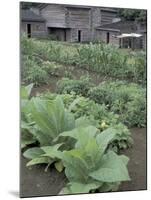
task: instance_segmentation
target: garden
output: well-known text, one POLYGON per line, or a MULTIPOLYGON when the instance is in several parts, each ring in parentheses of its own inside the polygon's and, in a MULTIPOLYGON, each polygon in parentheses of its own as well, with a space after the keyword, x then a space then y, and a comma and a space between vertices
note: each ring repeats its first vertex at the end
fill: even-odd
POLYGON ((112 45, 100 42, 84 44, 63 42, 47 40, 29 39, 23 36, 21 39, 21 88, 20 92, 21 102, 21 174, 22 196, 60 195, 65 194, 72 194, 91 193, 146 189, 146 67, 146 52, 138 50, 134 51, 122 49, 112 45))

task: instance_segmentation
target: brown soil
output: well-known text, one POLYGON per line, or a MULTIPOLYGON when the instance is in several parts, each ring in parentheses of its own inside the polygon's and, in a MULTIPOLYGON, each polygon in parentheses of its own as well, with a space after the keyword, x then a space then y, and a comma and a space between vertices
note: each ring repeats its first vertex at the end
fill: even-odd
MULTIPOLYGON (((21 189, 20 193, 21 197, 42 196, 53 195, 57 195, 62 188, 66 183, 67 181, 65 176, 64 173, 60 173, 56 171, 53 167, 49 168, 47 172, 44 171, 45 167, 44 165, 34 166, 30 169, 29 169, 25 166, 27 162, 27 160, 22 157, 21 158, 21 172, 20 170, 21 175, 20 188, 21 189)), ((131 130, 133 139, 134 139, 134 146, 131 148, 120 153, 127 155, 130 159, 128 166, 129 172, 131 179, 131 181, 122 183, 118 191, 146 190, 147 186, 146 181, 146 130, 145 128, 139 129, 140 128, 135 128, 131 130)))
POLYGON ((33 88, 32 90, 32 94, 30 95, 34 96, 39 93, 42 93, 47 91, 56 92, 56 85, 58 81, 62 79, 65 76, 65 72, 68 72, 71 76, 72 79, 80 79, 81 76, 84 76, 89 75, 91 78, 91 82, 97 85, 106 80, 112 80, 112 78, 110 78, 107 76, 100 76, 97 72, 89 71, 86 69, 82 68, 78 68, 74 66, 64 66, 60 72, 59 70, 58 76, 50 76, 48 84, 33 88))
POLYGON ((20 176, 21 174, 20 181, 20 197, 29 197, 40 196, 57 195, 64 186, 67 180, 64 174, 65 173, 60 173, 57 171, 56 171, 54 167, 49 167, 46 173, 45 171, 46 165, 37 165, 30 168, 30 169, 26 167, 27 160, 21 156, 21 161, 20 176))
POLYGON ((131 181, 122 183, 120 189, 119 187, 119 191, 127 191, 142 190, 146 190, 147 188, 147 162, 147 141, 146 137, 147 139, 146 129, 144 128, 138 129, 140 128, 135 128, 131 130, 134 143, 133 147, 125 151, 121 152, 122 153, 128 156, 130 159, 128 166, 129 173, 131 178, 131 181))

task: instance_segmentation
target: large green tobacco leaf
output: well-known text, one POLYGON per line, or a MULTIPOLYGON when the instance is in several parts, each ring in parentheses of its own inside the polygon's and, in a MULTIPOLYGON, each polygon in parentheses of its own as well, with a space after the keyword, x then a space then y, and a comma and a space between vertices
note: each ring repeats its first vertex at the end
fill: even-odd
POLYGON ((103 154, 107 147, 109 143, 113 141, 116 135, 116 129, 110 128, 109 128, 105 130, 96 136, 97 144, 98 144, 100 149, 100 153, 103 154))
POLYGON ((90 127, 77 128, 71 131, 65 132, 60 135, 65 136, 69 136, 75 138, 77 141, 75 145, 75 149, 74 149, 70 151, 65 151, 64 154, 63 161, 64 159, 64 164, 66 167, 65 171, 67 176, 70 180, 77 181, 81 180, 85 182, 86 181, 87 181, 89 175, 88 174, 90 171, 96 169, 99 165, 100 167, 100 162, 102 155, 107 147, 108 143, 113 139, 114 135, 114 133, 112 133, 112 129, 101 133, 96 136, 97 132, 98 134, 98 129, 92 126, 88 126, 90 127))
POLYGON ((109 183, 103 183, 101 187, 99 188, 99 192, 104 192, 113 191, 117 191, 118 187, 119 189, 120 182, 115 182, 111 183, 107 182, 109 183))
POLYGON ((79 193, 77 194, 84 193, 88 193, 92 190, 97 189, 99 186, 100 188, 100 183, 97 183, 97 182, 85 184, 77 182, 69 182, 71 183, 67 184, 67 186, 62 189, 59 194, 74 194, 79 193))
POLYGON ((85 127, 81 127, 73 129, 73 130, 61 133, 60 136, 62 136, 66 137, 67 136, 73 138, 77 140, 75 147, 78 148, 85 148, 86 145, 88 141, 95 137, 96 133, 97 135, 98 129, 96 127, 92 126, 89 126, 85 127))
POLYGON ((97 170, 90 173, 90 176, 95 179, 102 182, 111 182, 109 183, 115 182, 126 181, 130 180, 130 179, 125 163, 121 157, 114 153, 114 152, 111 151, 109 152, 103 156, 103 157, 100 164, 100 168, 97 170))
POLYGON ((110 128, 100 133, 97 132, 99 131, 92 126, 88 126, 90 127, 78 128, 74 129, 72 135, 71 131, 62 133, 63 136, 70 136, 76 139, 77 141, 75 145, 76 149, 71 150, 62 152, 62 160, 65 167, 65 173, 67 177, 70 182, 64 189, 62 192, 67 193, 83 193, 88 192, 94 189, 93 184, 97 181, 97 187, 101 191, 109 191, 116 190, 121 181, 125 181, 130 180, 126 166, 128 162, 128 158, 125 156, 119 156, 115 153, 111 151, 104 153, 108 145, 114 138, 115 134, 115 130, 110 128), (89 184, 85 191, 84 187, 80 189, 77 187, 81 184, 89 184), (76 184, 71 185, 75 182, 76 184), (85 137, 83 136, 85 133, 85 137))
POLYGON ((49 157, 53 159, 58 158, 58 159, 63 157, 61 157, 61 152, 62 151, 58 150, 62 145, 63 144, 58 144, 51 146, 47 146, 41 147, 41 148, 44 152, 43 156, 49 157))
POLYGON ((81 117, 80 117, 75 120, 75 127, 78 127, 76 128, 81 127, 86 127, 91 125, 97 127, 98 123, 97 124, 97 120, 95 120, 93 116, 90 118, 89 118, 85 116, 81 117))
POLYGON ((36 158, 35 158, 29 161, 26 165, 27 167, 30 166, 40 164, 49 164, 49 165, 55 161, 53 160, 52 160, 48 157, 38 157, 36 158))
POLYGON ((58 135, 64 131, 67 131, 73 129, 75 125, 74 116, 66 111, 65 110, 62 100, 58 97, 54 100, 52 101, 47 100, 43 100, 39 98, 33 98, 32 100, 31 113, 34 120, 36 124, 39 128, 43 134, 48 136, 52 139, 56 138, 58 135))
POLYGON ((27 86, 22 86, 21 89, 21 99, 28 99, 29 97, 34 84, 33 83, 27 86))
POLYGON ((27 150, 23 153, 23 156, 29 159, 33 159, 38 157, 45 153, 41 148, 37 147, 32 147, 34 148, 31 148, 27 150))
POLYGON ((21 148, 23 148, 30 144, 32 144, 36 142, 36 139, 28 132, 24 131, 21 136, 21 148))
POLYGON ((35 136, 31 133, 34 131, 32 131, 33 129, 29 124, 24 121, 21 121, 21 127, 22 131, 21 136, 21 148, 23 148, 30 144, 32 144, 36 142, 36 137, 33 137, 35 136))
MULTIPOLYGON (((58 150, 59 148, 62 144, 57 144, 53 146, 36 147, 31 148, 26 150, 23 154, 23 156, 29 159, 31 159, 27 164, 27 166, 35 165, 37 164, 46 163, 50 165, 51 164, 57 160, 55 159, 59 159, 62 158, 61 153, 62 152, 58 150)), ((60 167, 59 165, 59 169, 60 171, 60 167)))
POLYGON ((74 150, 66 151, 63 154, 63 163, 65 167, 65 173, 69 181, 74 182, 86 183, 88 179, 88 167, 86 162, 84 158, 84 151, 77 149, 72 149, 74 150))
POLYGON ((58 172, 62 172, 64 168, 62 161, 58 161, 57 163, 56 161, 54 165, 58 172))

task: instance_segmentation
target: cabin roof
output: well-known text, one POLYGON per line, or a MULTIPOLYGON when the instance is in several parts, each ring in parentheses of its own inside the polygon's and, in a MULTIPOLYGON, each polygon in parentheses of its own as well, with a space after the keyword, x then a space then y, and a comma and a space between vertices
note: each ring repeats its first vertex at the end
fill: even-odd
POLYGON ((22 9, 21 12, 21 20, 23 21, 38 22, 45 22, 45 20, 46 19, 42 18, 42 16, 36 14, 32 11, 28 9, 22 9))
MULTIPOLYGON (((125 31, 127 30, 131 32, 133 31, 134 32, 138 31, 138 26, 139 22, 133 21, 129 21, 131 20, 127 21, 122 20, 120 21, 106 24, 96 27, 96 29, 109 30, 118 30, 126 32, 125 31)), ((139 29, 139 32, 146 32, 146 26, 144 26, 144 28, 139 29)), ((140 24, 142 24, 141 21, 140 24)))

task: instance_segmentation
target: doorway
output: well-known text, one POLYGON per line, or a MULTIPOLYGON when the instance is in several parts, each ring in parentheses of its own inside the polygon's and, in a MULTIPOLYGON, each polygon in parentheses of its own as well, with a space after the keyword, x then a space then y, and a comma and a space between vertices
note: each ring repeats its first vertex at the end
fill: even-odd
POLYGON ((78 30, 78 42, 81 42, 81 30, 78 30))
POLYGON ((106 39, 106 40, 107 45, 110 41, 110 34, 111 33, 107 32, 106 39))
POLYGON ((27 37, 30 38, 31 36, 31 24, 27 24, 27 37))

